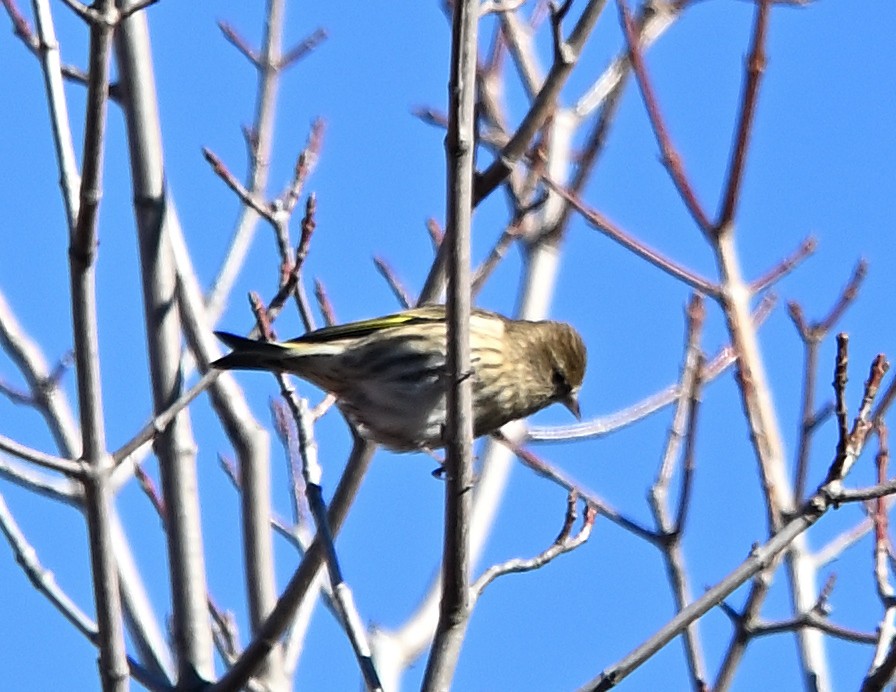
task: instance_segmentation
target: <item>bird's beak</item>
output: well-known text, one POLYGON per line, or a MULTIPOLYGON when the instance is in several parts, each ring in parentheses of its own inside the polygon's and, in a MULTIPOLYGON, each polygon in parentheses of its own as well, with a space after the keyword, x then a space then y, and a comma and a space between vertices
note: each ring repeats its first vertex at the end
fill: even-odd
POLYGON ((578 392, 572 391, 566 397, 561 400, 561 403, 574 415, 577 420, 581 420, 581 416, 580 407, 578 399, 578 392))

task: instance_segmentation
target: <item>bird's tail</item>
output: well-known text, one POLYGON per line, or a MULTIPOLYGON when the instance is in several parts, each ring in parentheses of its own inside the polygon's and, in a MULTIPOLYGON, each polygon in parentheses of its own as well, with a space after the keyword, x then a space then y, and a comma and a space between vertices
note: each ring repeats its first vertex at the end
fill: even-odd
POLYGON ((283 370, 287 369, 285 361, 290 358, 296 358, 298 349, 274 342, 258 341, 226 332, 216 331, 215 335, 233 351, 210 364, 213 368, 225 370, 237 369, 250 370, 283 370))

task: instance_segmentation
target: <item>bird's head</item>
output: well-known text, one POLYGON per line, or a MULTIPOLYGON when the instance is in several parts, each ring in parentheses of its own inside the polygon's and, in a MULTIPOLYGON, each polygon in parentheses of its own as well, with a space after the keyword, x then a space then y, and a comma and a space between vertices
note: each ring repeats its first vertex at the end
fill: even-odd
POLYGON ((548 323, 550 327, 546 340, 547 358, 551 371, 552 400, 564 405, 577 419, 581 418, 578 396, 584 377, 587 357, 585 345, 577 331, 571 326, 565 323, 548 323))

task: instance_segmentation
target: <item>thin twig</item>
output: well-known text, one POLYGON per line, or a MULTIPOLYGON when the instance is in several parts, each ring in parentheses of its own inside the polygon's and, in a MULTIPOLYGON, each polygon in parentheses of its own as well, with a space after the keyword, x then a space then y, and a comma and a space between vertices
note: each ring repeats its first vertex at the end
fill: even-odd
POLYGON ((794 539, 815 523, 828 511, 845 500, 836 485, 823 487, 806 503, 796 515, 789 519, 773 537, 761 546, 754 546, 749 557, 723 579, 675 616, 657 632, 625 657, 579 689, 598 691, 609 690, 617 685, 632 672, 661 649, 693 622, 721 602, 749 579, 774 564, 780 554, 790 546, 794 539))
POLYGON ((663 540, 661 535, 624 515, 595 493, 528 449, 500 434, 492 435, 502 444, 510 449, 522 463, 539 475, 555 483, 570 493, 574 493, 610 521, 640 538, 656 545, 663 540))
POLYGON ((278 67, 281 71, 287 69, 308 55, 319 45, 328 38, 327 31, 323 28, 318 27, 311 34, 291 48, 285 51, 278 63, 278 67))
POLYGON ((545 175, 543 179, 547 186, 561 196, 574 208, 579 211, 591 226, 659 269, 683 282, 692 288, 708 296, 716 296, 719 292, 718 286, 668 258, 622 230, 606 216, 596 210, 585 205, 577 196, 545 175))
POLYGON ((872 404, 879 390, 880 384, 889 367, 889 363, 883 355, 879 354, 872 362, 868 378, 865 383, 862 400, 850 431, 843 447, 838 442, 838 449, 834 460, 829 469, 825 484, 836 482, 845 476, 856 461, 864 446, 867 437, 873 427, 871 416, 872 404))
MULTIPOLYGON (((95 646, 100 646, 101 638, 97 626, 63 590, 56 581, 53 573, 43 566, 34 547, 30 544, 12 515, 2 495, 0 495, 0 530, 8 541, 17 561, 36 590, 45 596, 70 623, 95 646)), ((170 690, 170 682, 150 672, 138 662, 127 656, 126 663, 132 676, 150 690, 170 690)))
POLYGON ((662 160, 687 209, 700 229, 708 235, 713 227, 708 215, 698 198, 684 169, 681 157, 673 144, 666 128, 656 96, 648 76, 640 45, 628 7, 625 0, 617 0, 621 23, 629 50, 629 58, 644 100, 649 118, 662 154, 662 160))
POLYGON ((809 237, 802 242, 800 246, 789 256, 780 261, 777 265, 764 275, 751 283, 751 290, 754 293, 760 293, 766 290, 786 276, 794 270, 817 249, 817 240, 813 237, 809 237))
POLYGON ((259 215, 268 220, 273 222, 273 212, 269 205, 241 183, 237 179, 218 156, 208 148, 203 147, 203 156, 212 167, 214 173, 219 176, 244 204, 256 211, 259 215))
POLYGON ((536 556, 528 559, 519 558, 508 560, 490 567, 471 585, 471 597, 474 603, 482 594, 486 587, 496 579, 507 574, 528 572, 542 567, 561 555, 572 551, 585 543, 591 535, 597 512, 591 505, 586 503, 582 526, 576 534, 572 535, 572 528, 576 519, 576 503, 578 499, 575 492, 570 492, 567 502, 567 509, 563 526, 559 534, 552 544, 536 556))
POLYGON ((741 183, 743 178, 758 96, 760 83, 766 64, 765 45, 770 9, 772 4, 771 0, 759 0, 756 4, 756 16, 753 33, 751 50, 747 60, 746 73, 734 145, 728 169, 728 177, 725 187, 722 206, 716 226, 716 230, 726 228, 733 222, 740 196, 741 183))
MULTIPOLYGON (((605 436, 630 425, 680 400, 681 390, 679 383, 675 383, 618 412, 605 416, 570 425, 548 426, 528 426, 526 440, 533 442, 584 439, 605 436)), ((730 344, 723 347, 703 368, 703 382, 707 383, 717 378, 736 362, 736 358, 733 348, 730 344)), ((774 305, 774 299, 769 295, 753 312, 753 321, 756 326, 761 325, 769 315, 774 305)))
MULTIPOLYGON (((274 130, 280 77, 283 73, 278 67, 282 58, 282 43, 284 24, 285 0, 270 0, 267 5, 261 49, 257 53, 246 47, 235 44, 253 63, 258 71, 258 86, 253 123, 247 130, 250 162, 245 185, 253 199, 264 199, 272 160, 274 130)), ((217 320, 248 253, 249 248, 256 229, 259 211, 251 205, 244 205, 236 226, 228 253, 207 295, 206 302, 210 323, 214 324, 217 320)))
MULTIPOLYGON (((210 692, 222 692, 241 688, 249 679, 279 641, 282 634, 291 622, 294 614, 308 592, 325 560, 324 550, 319 539, 315 539, 306 552, 300 565, 284 589, 275 607, 251 643, 244 649, 239 658, 223 677, 208 688, 210 692)), ((339 530, 371 459, 374 446, 356 437, 355 444, 340 482, 335 491, 328 515, 328 522, 334 534, 339 530)))
POLYGON ((867 266, 864 261, 860 261, 856 266, 850 279, 827 315, 819 321, 808 324, 799 304, 793 301, 788 304, 788 312, 804 345, 804 356, 803 379, 799 439, 794 476, 795 497, 798 502, 804 497, 807 483, 809 461, 813 434, 828 415, 828 410, 833 411, 833 406, 818 411, 814 410, 819 345, 856 297, 865 275, 867 266))
POLYGON ((377 269, 386 281, 402 308, 406 309, 412 306, 414 302, 409 293, 386 260, 376 255, 373 260, 377 269))

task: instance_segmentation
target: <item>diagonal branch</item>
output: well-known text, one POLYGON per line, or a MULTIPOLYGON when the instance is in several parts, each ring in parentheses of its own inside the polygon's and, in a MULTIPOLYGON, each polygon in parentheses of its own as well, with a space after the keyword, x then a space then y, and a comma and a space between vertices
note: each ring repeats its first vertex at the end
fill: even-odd
POLYGON ((652 127, 661 151, 663 162, 686 207, 699 227, 705 234, 709 234, 712 228, 712 223, 697 196, 684 170, 680 154, 676 150, 667 131, 655 93, 649 80, 640 45, 628 7, 625 0, 617 0, 622 27, 629 47, 629 58, 641 91, 652 127))

